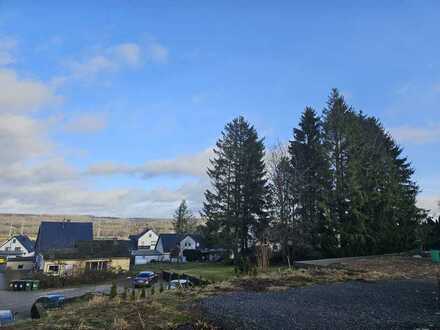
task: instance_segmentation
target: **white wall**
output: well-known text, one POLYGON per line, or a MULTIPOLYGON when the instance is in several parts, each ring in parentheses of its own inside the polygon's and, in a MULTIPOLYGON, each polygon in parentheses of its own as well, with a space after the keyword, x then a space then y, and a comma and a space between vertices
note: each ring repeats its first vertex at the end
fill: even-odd
POLYGON ((34 255, 33 254, 33 252, 28 252, 25 248, 18 240, 14 238, 10 238, 9 240, 3 243, 0 247, 0 251, 4 251, 15 252, 20 255, 25 257, 34 255))
POLYGON ((158 235, 152 230, 149 230, 140 237, 139 236, 138 243, 138 248, 145 247, 149 246, 149 249, 154 250, 156 244, 158 239, 158 235))
POLYGON ((198 248, 197 242, 191 237, 190 236, 186 236, 180 243, 180 247, 181 251, 186 250, 193 250, 198 248))

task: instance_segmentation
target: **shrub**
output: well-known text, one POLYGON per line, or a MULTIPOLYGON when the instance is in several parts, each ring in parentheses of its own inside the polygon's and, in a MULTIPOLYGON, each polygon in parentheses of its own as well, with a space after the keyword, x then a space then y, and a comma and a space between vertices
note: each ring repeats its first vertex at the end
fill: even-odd
POLYGON ((136 290, 134 289, 132 289, 131 294, 131 300, 134 301, 136 300, 136 290))
POLYGON ((142 287, 140 297, 141 299, 145 299, 146 297, 146 292, 144 287, 142 287))
POLYGON ((160 283, 159 292, 162 293, 164 291, 164 287, 162 282, 160 283))
POLYGON ((153 284, 151 287, 151 295, 154 295, 155 293, 155 288, 153 284))
POLYGON ((116 297, 117 293, 117 287, 115 282, 113 282, 111 287, 110 294, 110 299, 114 299, 116 297))

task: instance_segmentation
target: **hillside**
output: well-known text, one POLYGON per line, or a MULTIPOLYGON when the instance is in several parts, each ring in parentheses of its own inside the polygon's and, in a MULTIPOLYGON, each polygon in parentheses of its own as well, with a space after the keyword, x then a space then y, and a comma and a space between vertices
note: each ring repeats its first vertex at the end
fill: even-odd
POLYGON ((169 232, 173 231, 171 219, 139 218, 98 217, 87 215, 56 215, 34 214, 6 214, 4 213, 0 215, 0 242, 8 238, 10 231, 16 234, 23 233, 27 235, 32 239, 36 239, 39 225, 42 221, 61 221, 65 219, 73 221, 91 221, 94 225, 94 232, 95 238, 111 238, 116 237, 122 239, 127 239, 129 234, 134 234, 139 232, 146 227, 151 228, 159 233, 169 232))

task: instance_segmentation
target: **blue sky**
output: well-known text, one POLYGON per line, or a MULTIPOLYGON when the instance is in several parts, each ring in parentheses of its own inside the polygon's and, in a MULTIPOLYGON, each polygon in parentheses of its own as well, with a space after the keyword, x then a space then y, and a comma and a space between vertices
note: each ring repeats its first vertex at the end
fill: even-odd
POLYGON ((267 146, 289 140, 302 110, 309 105, 321 110, 324 106, 331 88, 338 87, 355 108, 378 117, 404 148, 416 171, 415 177, 421 186, 420 205, 437 211, 436 201, 440 199, 439 147, 440 141, 440 46, 437 41, 440 30, 440 4, 436 1, 370 1, 355 5, 352 1, 317 1, 312 4, 299 4, 292 1, 267 2, 243 1, 115 1, 77 2, 41 1, 37 3, 0 0, 0 144, 5 152, 0 157, 0 212, 87 213, 99 215, 168 217, 183 197, 196 212, 200 206, 207 183, 205 172, 211 149, 226 122, 239 115, 244 115, 266 139, 267 146))

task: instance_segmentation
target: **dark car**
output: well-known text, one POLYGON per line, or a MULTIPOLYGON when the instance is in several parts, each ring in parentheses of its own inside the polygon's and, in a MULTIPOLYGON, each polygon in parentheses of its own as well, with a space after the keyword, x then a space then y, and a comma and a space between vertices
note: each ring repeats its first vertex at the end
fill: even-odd
POLYGON ((51 309, 60 308, 64 306, 64 301, 65 299, 63 295, 57 294, 51 294, 44 296, 40 297, 36 300, 32 306, 31 311, 31 318, 36 319, 42 317, 42 312, 44 315, 44 310, 51 309))
POLYGON ((153 283, 157 281, 157 276, 154 272, 146 271, 142 271, 144 272, 140 272, 137 276, 133 278, 133 285, 135 288, 142 287, 150 286, 153 283))

